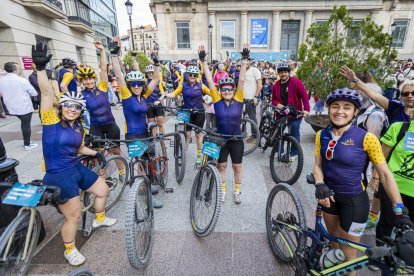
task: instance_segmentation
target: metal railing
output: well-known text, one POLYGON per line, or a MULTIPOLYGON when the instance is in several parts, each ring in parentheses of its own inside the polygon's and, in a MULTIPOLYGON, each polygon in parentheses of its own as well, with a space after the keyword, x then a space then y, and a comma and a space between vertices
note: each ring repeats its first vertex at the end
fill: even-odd
MULTIPOLYGON (((83 1, 79 0, 65 0, 66 9, 69 21, 77 21, 82 23, 92 28, 92 24, 90 22, 90 8, 85 4, 86 0, 83 1)), ((52 1, 54 0, 49 0, 52 1)))

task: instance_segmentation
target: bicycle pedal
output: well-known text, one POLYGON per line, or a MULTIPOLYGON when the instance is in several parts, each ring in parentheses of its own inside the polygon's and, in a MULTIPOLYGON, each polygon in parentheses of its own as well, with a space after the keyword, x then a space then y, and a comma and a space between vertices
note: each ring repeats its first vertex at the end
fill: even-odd
POLYGON ((91 234, 93 229, 91 228, 93 227, 89 227, 88 229, 83 230, 83 233, 85 237, 89 237, 91 234))
POLYGON ((165 188, 165 193, 173 193, 174 191, 174 189, 172 188, 165 188))

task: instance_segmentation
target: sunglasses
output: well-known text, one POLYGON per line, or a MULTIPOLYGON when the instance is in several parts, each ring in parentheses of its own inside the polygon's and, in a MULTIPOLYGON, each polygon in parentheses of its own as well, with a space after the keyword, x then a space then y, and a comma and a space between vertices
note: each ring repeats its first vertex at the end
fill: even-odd
POLYGON ((131 81, 130 84, 131 87, 140 87, 144 86, 144 82, 140 81, 131 81))
POLYGON ((198 77, 198 75, 196 74, 188 74, 189 77, 198 77))
POLYGON ((76 104, 65 102, 61 104, 61 106, 66 108, 73 109, 80 111, 83 109, 83 106, 79 104, 76 104))
POLYGON ((400 94, 404 97, 408 97, 409 95, 414 96, 414 91, 410 92, 403 92, 400 94))
POLYGON ((327 160, 331 160, 333 158, 334 150, 335 146, 337 145, 337 141, 336 140, 332 140, 328 143, 328 147, 326 151, 326 158, 327 160))
POLYGON ((232 88, 223 88, 219 90, 222 92, 229 93, 235 90, 232 88))
POLYGON ((147 72, 148 75, 152 75, 154 73, 152 72, 147 72))

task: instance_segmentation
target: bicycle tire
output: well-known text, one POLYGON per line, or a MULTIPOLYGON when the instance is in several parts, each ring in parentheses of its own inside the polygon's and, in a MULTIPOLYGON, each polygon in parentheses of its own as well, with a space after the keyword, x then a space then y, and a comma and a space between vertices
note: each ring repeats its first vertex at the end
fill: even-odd
POLYGON ((160 140, 155 146, 155 154, 154 164, 156 164, 156 169, 161 171, 157 171, 156 184, 160 185, 164 190, 168 182, 168 157, 166 148, 164 140, 160 140))
POLYGON ((191 192, 190 203, 190 218, 192 230, 197 237, 205 237, 211 234, 217 223, 221 209, 222 201, 221 178, 219 172, 215 166, 211 164, 207 164, 207 166, 199 170, 195 178, 191 192), (211 206, 212 212, 211 216, 204 222, 205 226, 200 224, 202 217, 206 212, 204 211, 199 214, 196 208, 196 204, 202 206, 209 207, 211 206), (206 179, 206 183, 214 189, 209 193, 208 187, 203 187, 204 179, 206 179), (201 197, 196 195, 198 186, 200 190, 201 197), (201 178, 199 174, 203 174, 201 178))
POLYGON ((265 111, 264 116, 261 117, 259 128, 260 133, 259 146, 262 152, 263 152, 269 147, 271 136, 270 129, 272 125, 271 119, 273 115, 269 112, 265 111))
POLYGON ((93 276, 93 273, 89 270, 84 268, 80 268, 80 269, 75 270, 69 273, 67 276, 93 276))
POLYGON ((146 267, 149 261, 152 251, 153 243, 154 215, 152 206, 150 185, 144 182, 136 183, 132 186, 127 204, 125 223, 125 243, 128 260, 132 267, 138 269, 146 267), (143 233, 136 233, 139 229, 143 229, 143 233), (141 240, 143 237, 147 242, 145 245, 141 240))
POLYGON ((288 184, 280 183, 272 189, 268 197, 266 207, 266 227, 269 244, 273 253, 280 262, 285 263, 291 263, 298 249, 299 250, 304 250, 306 243, 306 238, 299 230, 306 229, 307 229, 306 219, 303 206, 296 192, 288 184), (282 219, 290 224, 294 225, 299 231, 297 231, 283 225, 277 223, 276 219, 282 219), (276 238, 280 237, 282 243, 286 248, 286 250, 277 244, 276 238), (283 205, 285 201, 284 208, 279 206, 272 208, 275 202, 279 205, 283 205), (283 193, 287 195, 287 198, 284 202, 282 197, 283 193), (274 215, 271 214, 273 210, 279 212, 274 215), (296 210, 296 216, 291 212, 296 210), (287 254, 283 253, 287 250, 287 254))
POLYGON ((12 221, 2 234, 0 242, 0 275, 25 275, 29 266, 34 251, 37 246, 40 234, 41 226, 41 217, 39 212, 35 209, 35 217, 33 223, 32 233, 27 252, 26 258, 22 261, 21 259, 24 249, 26 235, 29 228, 21 225, 28 224, 30 218, 31 212, 30 210, 24 210, 21 214, 12 221), (8 256, 4 256, 5 250, 9 240, 15 232, 17 232, 14 237, 11 247, 11 251, 9 252, 8 256), (6 262, 2 261, 5 257, 6 262))
MULTIPOLYGON (((110 155, 106 161, 107 163, 104 169, 106 178, 105 181, 109 188, 110 189, 108 195, 106 204, 105 211, 107 211, 113 207, 120 199, 124 191, 127 182, 129 178, 129 174, 128 163, 125 158, 119 155, 110 155), (121 179, 119 173, 118 169, 116 165, 116 160, 122 163, 125 169, 125 175, 123 179, 121 179)), ((89 193, 85 191, 84 202, 85 206, 89 204, 89 193)), ((96 213, 94 206, 90 206, 92 207, 87 210, 91 213, 96 213)), ((95 170, 99 170, 100 166, 98 166, 93 169, 95 170)))
POLYGON ((260 138, 260 134, 259 129, 256 123, 252 120, 248 118, 242 118, 241 121, 241 128, 244 136, 246 137, 243 139, 244 145, 244 150, 243 155, 246 156, 250 154, 256 150, 258 146, 260 138), (247 141, 253 133, 256 133, 256 137, 254 143, 250 143, 247 141), (246 126, 248 125, 246 124, 250 124, 250 128, 246 126))
POLYGON ((183 181, 185 174, 186 159, 185 144, 185 138, 184 134, 181 133, 177 135, 176 134, 174 143, 175 149, 174 148, 175 166, 175 174, 176 180, 179 184, 183 181))
POLYGON ((288 135, 284 135, 281 140, 277 141, 277 142, 273 148, 270 157, 270 169, 273 181, 277 184, 280 183, 287 183, 293 185, 299 178, 302 172, 304 160, 303 153, 301 146, 297 140, 293 137, 288 135), (281 162, 278 161, 279 155, 278 151, 279 149, 278 143, 282 143, 283 151, 288 154, 287 159, 291 158, 290 157, 290 147, 295 145, 298 150, 298 154, 296 160, 293 161, 281 162), (283 177, 282 173, 285 171, 288 172, 295 170, 291 176, 283 177), (292 169, 295 165, 297 167, 292 169))

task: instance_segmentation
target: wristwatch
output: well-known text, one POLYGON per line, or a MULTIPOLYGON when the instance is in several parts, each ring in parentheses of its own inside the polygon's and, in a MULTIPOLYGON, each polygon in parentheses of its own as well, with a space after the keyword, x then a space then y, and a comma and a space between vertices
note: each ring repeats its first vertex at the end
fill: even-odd
POLYGON ((358 83, 360 81, 357 77, 357 79, 351 81, 351 82, 356 83, 358 83))

